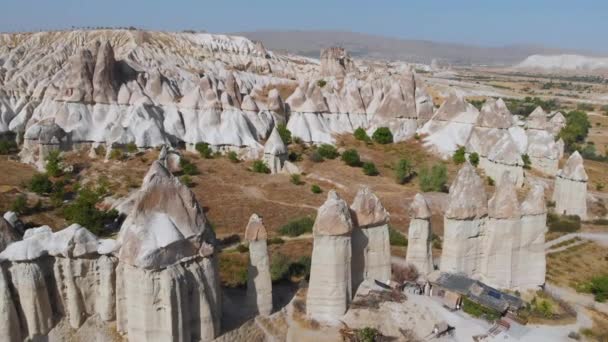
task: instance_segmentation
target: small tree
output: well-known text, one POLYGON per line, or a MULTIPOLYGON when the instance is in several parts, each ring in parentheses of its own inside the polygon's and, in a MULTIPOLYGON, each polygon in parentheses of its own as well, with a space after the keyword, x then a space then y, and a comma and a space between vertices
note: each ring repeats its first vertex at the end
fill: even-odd
POLYGON ((364 163, 363 164, 363 173, 368 176, 375 176, 379 174, 379 173, 374 163, 372 162, 366 162, 364 163))
POLYGON ((11 205, 11 209, 10 210, 18 214, 24 214, 27 210, 27 199, 25 195, 21 194, 15 198, 11 205))
POLYGON ((413 177, 415 173, 413 167, 411 163, 408 159, 401 159, 397 164, 394 170, 396 182, 399 184, 404 184, 408 182, 413 177))
POLYGON ((295 185, 301 185, 305 183, 301 180, 301 178, 300 174, 292 174, 290 178, 291 183, 295 185))
POLYGON ((129 153, 134 153, 138 151, 137 145, 133 142, 129 142, 126 146, 126 151, 129 153))
POLYGON ((45 169, 48 175, 52 177, 56 177, 60 175, 61 173, 60 163, 61 163, 60 151, 58 150, 52 150, 46 158, 46 164, 45 169))
POLYGON ((239 159, 237 153, 234 151, 229 151, 227 155, 228 159, 233 163, 238 163, 239 161, 239 159))
POLYGON ((314 150, 310 153, 309 158, 312 162, 318 163, 324 161, 324 159, 321 155, 317 150, 314 150))
POLYGON ((397 230, 390 226, 389 227, 389 237, 390 245, 393 246, 406 246, 408 245, 408 241, 404 234, 403 234, 397 230))
POLYGON ((494 186, 495 184, 495 182, 493 178, 489 176, 485 177, 487 178, 487 184, 490 186, 494 186))
POLYGON ((267 174, 270 173, 270 170, 264 161, 260 160, 255 160, 252 165, 252 171, 258 173, 263 173, 267 174))
POLYGON ((28 188, 32 191, 40 195, 50 193, 53 189, 53 184, 50 180, 47 174, 41 173, 36 173, 30 180, 28 188))
POLYGON ((186 175, 182 175, 180 178, 181 183, 190 188, 193 187, 194 184, 191 177, 189 175, 185 174, 186 175))
POLYGON ((388 144, 393 142, 393 136, 389 128, 387 127, 381 127, 377 129, 376 130, 372 136, 373 141, 374 141, 380 144, 388 144))
POLYGON ((6 155, 15 152, 17 149, 17 145, 15 141, 4 140, 0 140, 0 155, 6 155))
POLYGON ((277 130, 284 144, 287 145, 291 144, 292 140, 292 134, 285 124, 278 124, 277 126, 277 130))
POLYGON ((441 164, 435 164, 430 170, 427 168, 423 168, 420 172, 419 178, 420 182, 420 187, 423 192, 438 191, 442 192, 446 190, 447 176, 447 169, 445 165, 441 164))
POLYGON ((361 165, 361 162, 360 157, 357 151, 358 150, 351 149, 344 152, 341 157, 342 161, 347 165, 353 167, 357 167, 361 165))
POLYGON ((479 154, 475 152, 469 155, 469 161, 473 166, 477 167, 479 163, 479 154))
POLYGON ((289 275, 290 261, 285 255, 280 253, 276 253, 271 259, 270 268, 271 280, 274 282, 285 279, 289 275))
POLYGON ((311 187, 311 192, 315 194, 319 194, 322 193, 322 189, 317 184, 313 184, 311 187))
POLYGON ((199 173, 197 166, 189 161, 189 160, 185 158, 181 158, 180 161, 180 165, 182 169, 182 173, 185 175, 189 175, 190 176, 195 175, 199 173))
POLYGON ((521 157, 524 164, 523 167, 525 169, 531 169, 531 164, 532 166, 531 160, 528 154, 523 154, 521 157))
POLYGON ((322 88, 328 83, 323 79, 321 79, 317 81, 317 86, 321 88, 322 88))
POLYGON ((318 153, 324 158, 329 159, 333 159, 338 158, 339 154, 337 150, 333 145, 327 144, 321 144, 317 149, 318 153))
POLYGON ((461 146, 455 151, 452 158, 455 164, 459 165, 465 162, 466 161, 465 154, 465 148, 461 146))
POLYGON ((198 142, 200 143, 196 143, 195 148, 199 153, 201 157, 208 159, 214 158, 213 157, 213 152, 209 145, 210 144, 208 144, 204 142, 198 142))
POLYGON ((370 137, 368 136, 366 132, 363 128, 359 127, 354 131, 354 135, 355 139, 362 141, 367 142, 371 141, 370 137))

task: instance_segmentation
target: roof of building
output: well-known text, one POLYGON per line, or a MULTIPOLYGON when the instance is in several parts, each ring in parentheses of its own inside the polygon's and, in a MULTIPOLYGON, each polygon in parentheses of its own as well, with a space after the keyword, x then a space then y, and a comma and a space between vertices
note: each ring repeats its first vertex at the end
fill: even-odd
POLYGON ((472 279, 464 275, 438 272, 433 272, 428 279, 433 284, 465 296, 481 305, 503 312, 510 308, 517 310, 523 306, 524 302, 519 298, 503 292, 487 285, 477 280, 472 279))

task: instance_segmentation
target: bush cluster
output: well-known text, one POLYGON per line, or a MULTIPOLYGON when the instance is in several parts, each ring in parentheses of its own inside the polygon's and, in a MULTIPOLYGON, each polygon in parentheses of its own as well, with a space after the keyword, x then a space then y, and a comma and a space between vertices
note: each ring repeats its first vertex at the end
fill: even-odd
POLYGON ((289 280, 293 277, 303 277, 308 279, 310 275, 311 258, 307 256, 300 257, 298 260, 293 261, 282 253, 277 253, 271 257, 270 270, 271 276, 271 280, 275 282, 283 280, 289 280))
POLYGON ((477 152, 474 152, 469 155, 469 161, 473 166, 477 167, 479 163, 480 160, 479 155, 477 152))
POLYGON ((389 144, 393 142, 393 137, 392 133, 388 127, 379 127, 373 134, 372 136, 372 140, 377 143, 382 144, 389 144))
POLYGON ((278 124, 277 126, 277 130, 284 144, 287 145, 291 144, 292 140, 292 135, 291 131, 287 128, 285 124, 278 124))
POLYGON ((367 142, 371 142, 371 140, 369 136, 368 136, 366 132, 363 128, 359 127, 354 132, 354 136, 356 140, 367 142))
POLYGON ((315 184, 314 183, 311 187, 311 192, 315 194, 319 194, 322 193, 322 190, 319 185, 315 184))
POLYGON ((415 174, 413 166, 411 162, 407 159, 400 159, 394 169, 395 175, 395 179, 398 184, 403 184, 408 183, 415 174))
POLYGON ((460 146, 454 153, 452 157, 453 162, 457 165, 459 165, 465 162, 466 161, 465 152, 465 148, 462 146, 460 146))
POLYGON ((364 162, 362 166, 363 172, 365 175, 370 176, 376 176, 380 173, 379 172, 373 162, 364 162))
POLYGON ((263 160, 255 160, 252 165, 252 171, 258 173, 263 173, 267 174, 270 173, 270 170, 266 164, 263 160))
POLYGON ((430 192, 432 191, 443 192, 447 190, 447 186, 446 186, 448 178, 447 173, 447 167, 443 164, 434 164, 430 170, 428 168, 424 168, 420 170, 419 177, 420 189, 424 192, 430 192))
POLYGON ((357 167, 361 165, 361 162, 359 154, 357 150, 353 149, 349 149, 342 153, 341 160, 347 165, 353 167, 357 167))
POLYGON ((312 233, 312 229, 314 224, 314 218, 308 217, 309 216, 300 218, 291 221, 279 228, 279 234, 286 236, 295 237, 307 233, 312 233))
POLYGON ((317 149, 318 154, 323 158, 328 159, 333 159, 338 158, 339 154, 337 150, 333 145, 327 144, 321 144, 317 149))
POLYGON ((202 142, 198 142, 200 143, 196 143, 195 147, 196 151, 198 151, 201 157, 208 159, 213 158, 213 152, 208 143, 202 142))
POLYGON ((9 140, 0 140, 0 155, 4 155, 11 154, 17 152, 18 147, 15 141, 9 140))
POLYGON ((578 231, 581 227, 581 220, 579 216, 575 215, 560 215, 553 213, 547 213, 547 224, 549 228, 549 231, 556 232, 564 232, 569 233, 578 231))
POLYGON ((190 176, 197 175, 199 172, 197 166, 189 161, 189 160, 185 158, 181 158, 180 161, 180 165, 182 170, 182 174, 185 175, 190 176))
POLYGON ((76 199, 71 203, 64 207, 63 212, 64 217, 71 223, 77 223, 87 228, 92 232, 97 235, 104 233, 104 226, 113 221, 118 217, 118 213, 116 210, 104 211, 97 209, 96 205, 105 193, 105 189, 99 188, 94 190, 88 187, 84 187, 79 190, 76 199))
POLYGON ((389 226, 389 237, 390 245, 393 246, 406 246, 408 245, 408 241, 404 234, 397 230, 392 227, 389 226))

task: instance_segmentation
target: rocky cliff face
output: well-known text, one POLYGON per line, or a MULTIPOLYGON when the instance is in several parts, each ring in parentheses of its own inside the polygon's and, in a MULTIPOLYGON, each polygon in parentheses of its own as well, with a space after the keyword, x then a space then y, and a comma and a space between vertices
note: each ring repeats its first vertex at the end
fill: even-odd
POLYGON ((555 180, 555 186, 552 198, 556 205, 555 210, 558 214, 573 215, 577 215, 582 219, 587 219, 587 185, 588 177, 584 168, 583 159, 576 150, 569 158, 563 168, 559 171, 555 180))
POLYGON ((34 339, 65 335, 67 325, 76 331, 91 320, 103 326, 106 322, 116 322, 116 329, 130 340, 163 341, 209 341, 219 334, 219 321, 221 310, 217 264, 213 245, 214 235, 201 209, 190 190, 173 177, 160 162, 155 162, 146 176, 141 188, 135 195, 134 204, 122 227, 117 240, 98 238, 85 228, 76 224, 54 233, 48 226, 26 230, 23 240, 11 243, 0 255, 0 293, 6 319, 2 321, 0 331, 6 332, 8 340, 34 339))
POLYGON ((388 227, 389 215, 376 195, 372 193, 369 187, 361 187, 357 193, 350 208, 354 226, 352 234, 352 271, 353 293, 355 292, 361 283, 365 280, 376 280, 383 281, 390 280, 391 276, 391 261, 389 231, 388 227))
POLYGON ((417 127, 416 120, 427 120, 432 112, 432 102, 423 85, 411 72, 392 72, 378 69, 359 77, 355 64, 345 51, 336 48, 323 51, 320 65, 309 59, 275 54, 244 38, 219 35, 115 30, 51 32, 0 36, 0 66, 4 76, 0 82, 0 133, 14 132, 23 137, 28 147, 22 157, 30 163, 44 159, 39 150, 50 144, 57 148, 66 149, 93 144, 121 145, 132 142, 141 148, 166 144, 207 142, 217 149, 233 149, 253 158, 259 158, 263 150, 261 142, 266 140, 276 123, 287 123, 294 135, 306 142, 333 143, 332 134, 350 132, 359 127, 370 129, 381 126, 390 126, 398 140, 412 137, 417 127), (319 73, 327 76, 323 83, 318 82, 319 73))
POLYGON ((504 172, 496 187, 495 193, 488 202, 482 181, 470 165, 465 165, 459 172, 456 179, 450 188, 449 201, 444 220, 444 237, 440 268, 443 272, 463 273, 474 278, 478 278, 491 285, 500 288, 534 288, 544 283, 545 271, 544 235, 546 231, 546 210, 544 200, 544 188, 535 185, 529 192, 525 201, 520 205, 517 198, 516 185, 508 172, 504 172))
POLYGON ((425 275, 433 271, 434 267, 432 254, 431 241, 432 233, 430 220, 431 216, 431 212, 425 199, 422 194, 418 193, 415 196, 409 208, 410 224, 408 231, 408 245, 406 257, 406 262, 414 266, 420 274, 425 275))

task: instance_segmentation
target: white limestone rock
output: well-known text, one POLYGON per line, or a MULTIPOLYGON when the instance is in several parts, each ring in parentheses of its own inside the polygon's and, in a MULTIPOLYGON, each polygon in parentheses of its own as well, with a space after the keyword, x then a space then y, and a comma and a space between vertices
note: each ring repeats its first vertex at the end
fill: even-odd
POLYGON ((535 289, 539 286, 545 283, 546 268, 545 235, 548 230, 546 223, 547 212, 544 188, 540 185, 535 185, 529 192, 520 209, 522 216, 521 220, 520 241, 520 250, 514 266, 512 287, 523 289, 535 289))
POLYGON ((264 149, 264 161, 271 171, 271 174, 279 173, 282 169, 287 159, 288 153, 287 147, 285 146, 279 133, 276 126, 275 126, 265 144, 264 149))
POLYGON ((349 209, 345 201, 340 198, 336 192, 332 190, 328 194, 326 202, 319 208, 313 229, 314 240, 311 264, 311 270, 306 305, 307 315, 317 320, 324 321, 336 321, 345 313, 352 298, 351 265, 351 234, 353 226, 349 209))
POLYGON ((338 47, 330 47, 321 51, 320 62, 320 76, 329 76, 342 77, 351 72, 355 71, 355 65, 347 51, 345 49, 338 47))
POLYGON ((428 274, 434 270, 431 244, 432 234, 430 218, 431 212, 423 195, 418 192, 415 196, 409 208, 410 222, 408 233, 408 242, 406 258, 407 263, 414 266, 420 274, 424 275, 428 274))
POLYGON ((352 234, 352 272, 353 292, 355 292, 359 285, 365 280, 376 280, 385 281, 390 279, 391 273, 391 256, 388 224, 390 217, 378 198, 367 186, 363 186, 358 191, 350 208, 352 218, 354 226, 352 234))
POLYGON ((552 199, 556 202, 555 209, 556 213, 568 215, 577 215, 583 220, 587 218, 587 183, 588 177, 585 171, 583 163, 583 158, 576 150, 569 158, 563 168, 559 171, 555 180, 555 185, 552 199))
POLYGON ((273 309, 272 294, 272 284, 269 266, 270 265, 267 247, 267 233, 261 218, 257 214, 253 214, 250 218, 246 228, 245 237, 249 244, 249 260, 248 273, 247 292, 248 304, 253 307, 254 311, 261 315, 270 315, 273 309))

